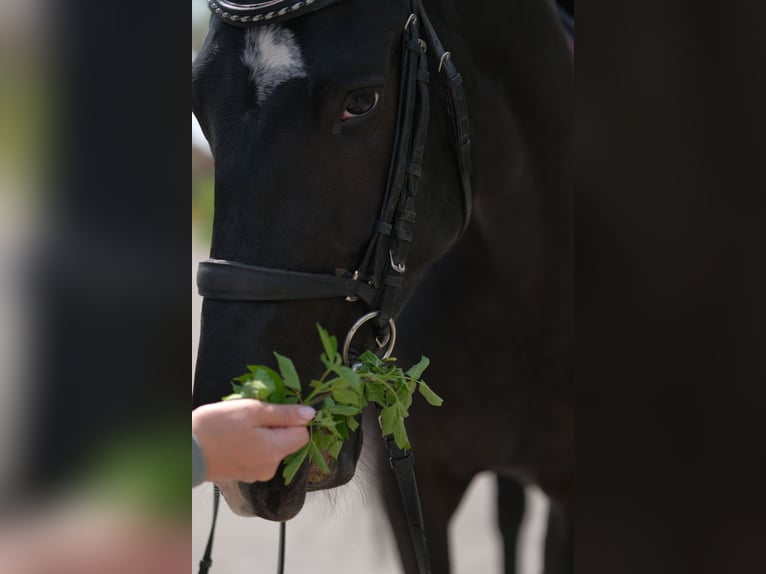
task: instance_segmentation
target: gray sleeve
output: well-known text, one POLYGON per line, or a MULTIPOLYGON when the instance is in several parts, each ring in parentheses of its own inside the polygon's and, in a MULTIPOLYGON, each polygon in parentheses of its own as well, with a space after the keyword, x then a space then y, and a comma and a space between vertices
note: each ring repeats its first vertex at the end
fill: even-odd
POLYGON ((205 459, 202 451, 196 438, 192 434, 192 488, 193 488, 201 484, 205 481, 207 474, 207 468, 205 459))

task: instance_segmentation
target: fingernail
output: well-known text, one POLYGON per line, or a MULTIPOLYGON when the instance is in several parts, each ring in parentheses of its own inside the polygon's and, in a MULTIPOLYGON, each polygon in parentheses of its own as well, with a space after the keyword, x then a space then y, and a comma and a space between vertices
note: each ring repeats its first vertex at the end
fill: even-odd
POLYGON ((314 408, 307 406, 301 406, 298 410, 300 416, 303 420, 308 421, 312 420, 316 414, 316 412, 314 408))

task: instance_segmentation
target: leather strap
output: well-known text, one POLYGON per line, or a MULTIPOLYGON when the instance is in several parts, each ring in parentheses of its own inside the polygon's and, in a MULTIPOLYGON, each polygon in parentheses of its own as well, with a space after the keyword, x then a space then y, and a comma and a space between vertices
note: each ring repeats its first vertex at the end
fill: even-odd
POLYGON ((223 260, 206 260, 199 263, 197 275, 198 294, 208 299, 227 301, 282 301, 350 297, 363 299, 368 305, 373 305, 376 295, 375 290, 368 284, 351 276, 346 271, 336 275, 313 274, 263 267, 246 265, 241 263, 223 260))
MULTIPOLYGON (((199 564, 198 574, 208 574, 209 570, 212 565, 212 550, 214 541, 214 537, 219 510, 221 493, 217 485, 214 485, 213 514, 213 518, 203 558, 199 564)), ((286 531, 286 522, 280 522, 279 548, 278 557, 277 574, 284 574, 285 561, 286 531)))
POLYGON ((385 441, 390 457, 390 464, 396 478, 415 550, 419 574, 431 574, 431 568, 426 535, 416 478, 414 472, 414 458, 411 451, 404 452, 396 445, 393 436, 385 437, 385 441))
POLYGON ((428 43, 438 58, 444 86, 448 96, 448 113, 452 121, 453 133, 453 146, 456 153, 463 192, 464 222, 462 233, 468 227, 472 213, 472 190, 470 178, 472 170, 471 153, 470 120, 462 77, 451 59, 451 55, 444 48, 425 10, 421 10, 421 18, 423 22, 428 43))
POLYGON ((203 558, 199 564, 199 574, 207 574, 212 564, 212 551, 217 520, 219 511, 220 497, 220 491, 217 485, 214 485, 213 516, 211 527, 203 558))

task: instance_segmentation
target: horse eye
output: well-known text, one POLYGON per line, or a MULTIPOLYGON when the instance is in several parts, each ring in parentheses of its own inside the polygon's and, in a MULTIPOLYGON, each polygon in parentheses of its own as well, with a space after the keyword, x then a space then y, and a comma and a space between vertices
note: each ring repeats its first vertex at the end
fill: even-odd
POLYGON ((362 116, 372 111, 379 101, 379 92, 372 90, 361 90, 351 94, 347 100, 343 116, 344 121, 351 118, 362 116))

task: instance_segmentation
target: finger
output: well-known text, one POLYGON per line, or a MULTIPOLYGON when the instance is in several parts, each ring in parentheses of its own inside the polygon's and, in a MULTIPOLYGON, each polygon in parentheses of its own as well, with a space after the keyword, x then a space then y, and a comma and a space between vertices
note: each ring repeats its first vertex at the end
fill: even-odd
POLYGON ((294 453, 304 446, 309 440, 309 435, 306 427, 291 427, 287 428, 275 428, 263 429, 271 435, 271 442, 274 446, 275 450, 279 452, 279 460, 290 454, 294 453))
POLYGON ((314 418, 316 411, 311 407, 300 405, 281 405, 261 403, 255 412, 254 421, 258 426, 269 427, 288 427, 305 426, 314 418))

